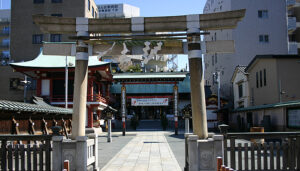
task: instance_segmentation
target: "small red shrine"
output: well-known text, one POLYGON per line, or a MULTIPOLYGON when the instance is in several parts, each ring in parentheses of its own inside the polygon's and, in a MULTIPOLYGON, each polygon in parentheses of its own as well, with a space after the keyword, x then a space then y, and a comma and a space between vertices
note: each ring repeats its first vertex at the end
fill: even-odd
MULTIPOLYGON (((14 68, 15 71, 20 72, 36 80, 36 96, 42 97, 47 102, 52 105, 62 107, 66 105, 65 81, 66 79, 65 72, 66 74, 66 68, 68 68, 68 85, 67 102, 68 108, 72 108, 73 106, 74 77, 75 63, 75 56, 61 56, 45 55, 41 52, 36 58, 30 61, 15 63, 11 63, 10 66, 14 68)), ((89 66, 88 75, 87 100, 87 121, 86 125, 90 128, 93 127, 94 116, 98 116, 100 119, 101 111, 104 110, 114 99, 110 93, 110 88, 113 82, 111 71, 111 67, 110 63, 101 61, 98 60, 97 56, 90 56, 88 66, 89 66)))

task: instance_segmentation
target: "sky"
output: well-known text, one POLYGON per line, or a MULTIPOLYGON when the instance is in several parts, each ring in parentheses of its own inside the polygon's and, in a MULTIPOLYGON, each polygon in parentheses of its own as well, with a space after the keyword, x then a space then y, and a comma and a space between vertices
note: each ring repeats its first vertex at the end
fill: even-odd
MULTIPOLYGON (((140 14, 142 17, 159 16, 174 16, 178 15, 197 14, 201 14, 203 10, 206 0, 95 0, 96 4, 105 4, 124 3, 135 6, 140 8, 140 14)), ((186 68, 185 67, 188 61, 186 55, 180 55, 178 61, 178 65, 179 63, 178 69, 186 68)), ((10 4, 11 0, 0 0, 1 1, 1 5, 0 7, 3 9, 10 9, 10 4)))

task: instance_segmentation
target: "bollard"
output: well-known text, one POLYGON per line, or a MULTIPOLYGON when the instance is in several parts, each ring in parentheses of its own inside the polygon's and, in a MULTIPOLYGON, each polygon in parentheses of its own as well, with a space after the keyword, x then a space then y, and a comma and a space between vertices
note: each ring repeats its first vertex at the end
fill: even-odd
POLYGON ((222 165, 222 157, 217 157, 217 171, 221 171, 222 165))
POLYGON ((111 130, 111 119, 108 119, 108 131, 107 138, 107 142, 111 142, 112 141, 111 130))
POLYGON ((69 160, 65 160, 64 163, 64 171, 70 171, 69 160))

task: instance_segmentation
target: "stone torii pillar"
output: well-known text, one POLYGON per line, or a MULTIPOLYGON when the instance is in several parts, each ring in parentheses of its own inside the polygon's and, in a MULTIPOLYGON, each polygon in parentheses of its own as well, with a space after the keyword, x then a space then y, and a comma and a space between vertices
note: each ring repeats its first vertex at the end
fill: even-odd
MULTIPOLYGON (((88 45, 83 42, 83 40, 78 40, 76 46, 76 61, 74 86, 75 84, 74 90, 74 94, 73 103, 74 101, 73 109, 72 134, 72 139, 76 139, 76 137, 81 136, 85 136, 85 132, 86 110, 87 91, 88 71, 88 62, 89 58, 88 51, 88 45)), ((76 28, 77 36, 89 36, 88 29, 88 18, 76 18, 76 28)))
POLYGON ((207 122, 206 109, 205 94, 204 87, 203 66, 201 46, 200 28, 199 15, 189 15, 187 16, 188 50, 189 65, 191 81, 190 87, 191 85, 191 100, 193 123, 193 128, 194 134, 198 135, 199 139, 207 139, 208 137, 207 122))

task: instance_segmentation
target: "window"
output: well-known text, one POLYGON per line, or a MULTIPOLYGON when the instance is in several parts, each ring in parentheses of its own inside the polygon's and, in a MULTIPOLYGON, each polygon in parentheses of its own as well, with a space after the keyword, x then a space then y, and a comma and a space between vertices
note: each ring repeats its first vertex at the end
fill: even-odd
POLYGON ((62 0, 52 0, 52 3, 62 3, 62 0))
POLYGON ((2 46, 7 46, 8 47, 10 43, 10 39, 2 39, 2 46))
POLYGON ((33 3, 37 4, 40 3, 44 3, 44 0, 33 0, 33 3))
POLYGON ((5 50, 1 52, 1 57, 7 59, 11 58, 10 57, 10 53, 9 50, 5 50))
POLYGON ((258 13, 258 18, 268 18, 268 10, 259 10, 258 13))
POLYGON ((94 7, 92 7, 92 16, 95 17, 94 14, 95 12, 94 7))
POLYGON ((43 35, 41 34, 36 34, 38 35, 33 35, 32 38, 32 44, 42 44, 43 39, 43 35))
POLYGON ((262 84, 262 71, 260 71, 260 87, 264 86, 262 84))
POLYGON ((10 27, 8 26, 4 26, 2 30, 2 33, 5 34, 9 34, 10 32, 10 27))
POLYGON ((97 12, 95 10, 95 18, 99 18, 97 16, 97 12))
POLYGON ((51 42, 61 42, 61 34, 51 34, 50 39, 51 42))
POLYGON ((88 0, 88 9, 90 12, 90 0, 88 0))
POLYGON ((239 98, 242 98, 243 96, 243 87, 242 83, 238 85, 239 98))
POLYGON ((214 55, 212 55, 212 66, 214 66, 214 55))
POLYGON ((259 42, 262 43, 268 43, 269 41, 269 35, 259 35, 259 42))
POLYGON ((256 74, 256 87, 259 88, 258 73, 257 71, 256 74))
POLYGON ((264 74, 264 86, 266 86, 266 69, 263 70, 264 74))
POLYGON ((60 17, 62 17, 62 14, 51 14, 51 16, 60 17))
POLYGON ((215 65, 217 62, 217 54, 215 54, 215 65))

